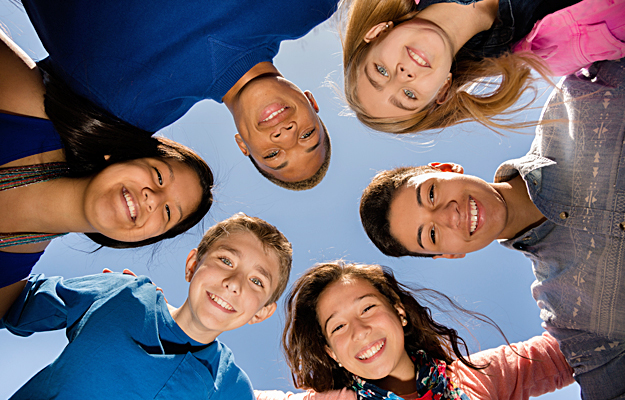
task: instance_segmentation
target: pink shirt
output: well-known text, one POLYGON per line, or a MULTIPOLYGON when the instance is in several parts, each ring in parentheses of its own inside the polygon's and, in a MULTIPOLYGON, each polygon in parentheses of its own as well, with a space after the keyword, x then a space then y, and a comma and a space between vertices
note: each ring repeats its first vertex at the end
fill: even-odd
POLYGON ((625 56, 625 0, 583 0, 581 2, 548 15, 536 23, 531 32, 511 49, 515 52, 528 51, 540 56, 548 65, 556 76, 568 75, 596 61, 620 59, 625 56))
MULTIPOLYGON (((542 336, 533 337, 527 341, 506 346, 502 346, 476 353, 470 356, 471 361, 477 364, 491 363, 489 367, 481 371, 476 371, 458 362, 452 362, 453 371, 451 376, 472 400, 494 400, 498 399, 513 400, 525 400, 532 396, 538 396, 569 385, 574 382, 573 371, 564 358, 555 339, 546 332, 542 336), (525 359, 518 356, 512 351, 511 347, 515 349, 518 353, 531 359, 525 359)), ((317 393, 311 390, 295 394, 290 392, 285 393, 280 391, 254 391, 258 400, 353 400, 357 397, 352 390, 344 389, 321 393, 317 393)))

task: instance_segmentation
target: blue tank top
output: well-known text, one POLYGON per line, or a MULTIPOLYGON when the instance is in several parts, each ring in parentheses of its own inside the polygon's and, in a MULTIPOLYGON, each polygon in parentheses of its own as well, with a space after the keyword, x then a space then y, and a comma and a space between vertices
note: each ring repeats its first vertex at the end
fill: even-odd
MULTIPOLYGON (((61 149, 63 147, 59 136, 49 120, 32 117, 0 113, 0 165, 25 157, 49 151, 61 149)), ((0 287, 4 287, 19 281, 27 277, 43 252, 33 253, 11 253, 0 251, 0 287)))

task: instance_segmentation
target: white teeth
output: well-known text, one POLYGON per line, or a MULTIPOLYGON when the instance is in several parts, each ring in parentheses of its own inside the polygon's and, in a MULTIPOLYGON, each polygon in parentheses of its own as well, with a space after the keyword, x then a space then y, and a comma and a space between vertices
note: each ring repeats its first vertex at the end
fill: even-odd
POLYGON ((276 111, 271 114, 265 119, 261 122, 265 122, 270 120, 279 114, 283 112, 286 108, 287 107, 284 107, 279 110, 276 111))
POLYGON ((409 49, 408 48, 408 52, 411 57, 420 65, 425 67, 429 67, 430 66, 425 60, 409 49))
POLYGON ((384 346, 384 342, 382 342, 377 345, 369 349, 363 354, 357 357, 361 360, 365 360, 372 357, 374 355, 384 346))
POLYGON ((134 221, 136 217, 136 208, 129 193, 124 189, 123 191, 123 195, 125 199, 130 212, 131 217, 134 221))
POLYGON ((230 311, 234 311, 234 308, 231 306, 229 304, 219 297, 211 293, 209 293, 209 297, 218 304, 222 307, 230 311))
POLYGON ((471 222, 470 233, 473 233, 477 227, 478 213, 477 205, 473 199, 469 199, 470 205, 471 211, 470 209, 471 215, 471 222))

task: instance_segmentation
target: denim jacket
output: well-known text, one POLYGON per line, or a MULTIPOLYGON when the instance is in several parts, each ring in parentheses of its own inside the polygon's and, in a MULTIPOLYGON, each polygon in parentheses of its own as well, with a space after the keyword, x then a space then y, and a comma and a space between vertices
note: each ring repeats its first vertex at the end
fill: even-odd
MULTIPOLYGON (((497 57, 510 50, 512 45, 529 33, 536 22, 548 14, 576 3, 581 0, 499 0, 498 16, 492 27, 487 31, 481 32, 471 38, 457 54, 456 59, 466 58, 479 59, 486 57, 497 57)), ((416 0, 419 11, 433 4, 445 2, 453 2, 465 5, 472 4, 481 0, 416 0)))
POLYGON ((504 246, 521 251, 532 260, 536 280, 532 285, 532 294, 539 307, 543 325, 558 341, 565 357, 575 371, 575 377, 581 387, 584 399, 612 399, 625 393, 625 157, 624 149, 625 131, 625 62, 620 61, 597 63, 596 76, 587 78, 570 75, 562 80, 543 110, 542 120, 567 120, 538 127, 529 153, 525 156, 502 164, 497 171, 494 182, 508 181, 519 173, 526 183, 530 197, 548 221, 512 239, 501 241, 504 246))

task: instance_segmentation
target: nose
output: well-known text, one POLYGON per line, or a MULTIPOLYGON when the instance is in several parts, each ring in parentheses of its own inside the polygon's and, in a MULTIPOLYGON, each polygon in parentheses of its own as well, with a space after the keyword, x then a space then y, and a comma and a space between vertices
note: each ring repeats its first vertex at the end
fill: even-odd
POLYGON ((234 293, 235 294, 240 294, 241 286, 241 278, 237 272, 231 272, 233 273, 229 275, 222 281, 222 286, 230 292, 234 293))
POLYGON ((352 323, 352 336, 354 341, 359 341, 367 338, 371 330, 370 326, 366 323, 360 320, 356 320, 356 321, 352 323))
POLYGON ((435 216, 434 217, 435 221, 438 225, 453 229, 459 228, 460 222, 461 221, 459 208, 458 203, 454 201, 451 201, 442 207, 434 211, 435 216))
POLYGON ((159 209, 164 202, 165 194, 165 190, 154 190, 147 187, 142 190, 142 194, 145 206, 147 211, 151 213, 159 209))
POLYGON ((397 64, 397 69, 396 74, 401 81, 406 82, 411 81, 416 77, 415 73, 402 63, 397 64))
POLYGON ((297 124, 294 122, 290 122, 286 124, 280 125, 277 130, 271 134, 271 139, 274 143, 279 144, 286 148, 289 148, 293 146, 297 143, 297 124))

